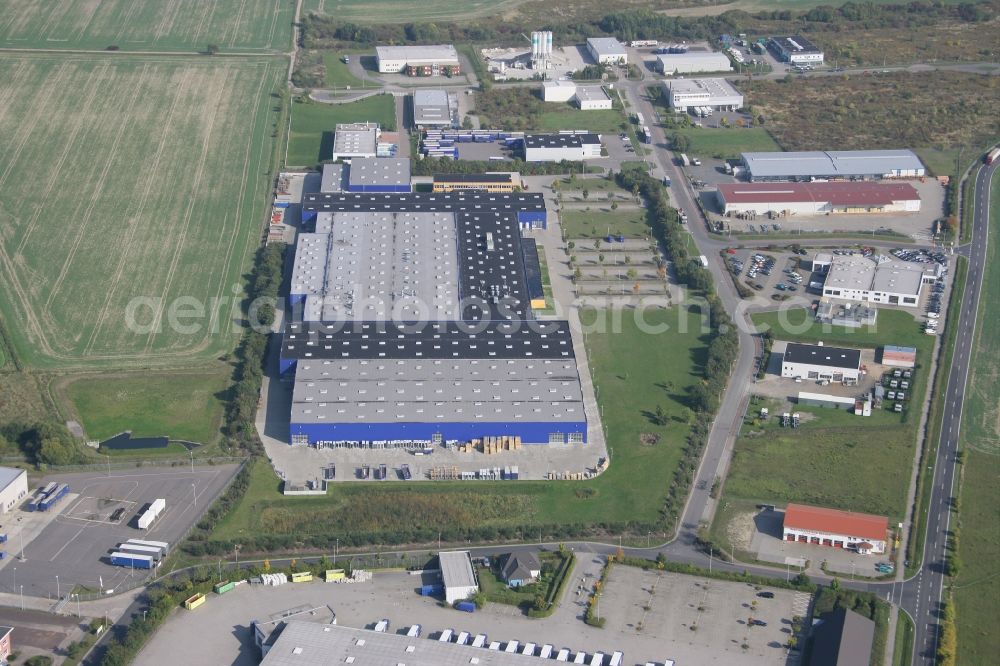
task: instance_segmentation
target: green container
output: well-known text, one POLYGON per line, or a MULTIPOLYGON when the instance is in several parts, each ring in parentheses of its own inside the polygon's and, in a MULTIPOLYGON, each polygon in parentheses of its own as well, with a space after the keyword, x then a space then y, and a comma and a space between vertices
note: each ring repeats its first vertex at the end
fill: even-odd
POLYGON ((224 594, 232 590, 235 586, 235 582, 226 581, 215 584, 213 588, 213 591, 218 594, 224 594))

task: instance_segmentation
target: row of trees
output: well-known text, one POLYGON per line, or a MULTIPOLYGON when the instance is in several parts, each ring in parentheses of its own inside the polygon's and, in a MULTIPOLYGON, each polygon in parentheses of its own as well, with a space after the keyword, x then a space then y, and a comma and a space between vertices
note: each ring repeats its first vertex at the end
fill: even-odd
POLYGON ((14 421, 3 425, 0 429, 0 455, 11 455, 22 454, 30 462, 40 467, 47 465, 70 465, 88 462, 88 456, 74 439, 65 426, 57 422, 47 421, 30 422, 14 421))

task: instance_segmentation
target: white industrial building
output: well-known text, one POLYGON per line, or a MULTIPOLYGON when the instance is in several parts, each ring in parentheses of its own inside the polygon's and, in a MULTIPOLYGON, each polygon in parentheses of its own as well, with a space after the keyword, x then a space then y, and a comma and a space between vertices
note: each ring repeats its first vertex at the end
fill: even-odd
POLYGON ((376 157, 378 141, 381 134, 378 124, 365 122, 366 123, 337 124, 335 129, 333 150, 331 158, 334 161, 359 157, 376 157))
POLYGON ((577 161, 601 158, 601 139, 599 135, 591 133, 562 133, 558 134, 528 134, 524 138, 525 162, 561 161, 577 161))
POLYGON ((612 99, 602 86, 580 86, 576 88, 575 98, 576 102, 581 110, 607 110, 612 108, 612 99))
POLYGON ((723 52, 690 51, 685 53, 677 53, 657 54, 654 66, 660 73, 668 76, 680 74, 686 74, 704 72, 725 72, 732 71, 732 64, 730 60, 723 52))
POLYGON ((773 212, 783 215, 856 214, 866 214, 896 212, 916 212, 920 210, 921 200, 915 188, 907 183, 889 183, 858 181, 838 181, 834 182, 772 182, 726 183, 718 185, 717 198, 721 211, 727 215, 746 213, 765 214, 773 212))
POLYGON ((548 102, 569 102, 575 97, 577 90, 577 86, 574 82, 567 80, 558 80, 556 81, 545 81, 543 84, 543 101, 548 102))
POLYGON ((796 343, 788 343, 782 357, 782 377, 787 378, 822 381, 839 382, 850 384, 859 382, 861 374, 861 350, 826 346, 822 344, 815 345, 796 343))
POLYGON ((455 115, 452 109, 457 107, 457 103, 452 104, 448 93, 444 90, 416 90, 413 94, 413 109, 414 125, 420 128, 450 128, 457 125, 455 115))
POLYGON ((587 38, 587 50, 596 62, 600 64, 625 65, 628 59, 627 52, 625 46, 615 38, 587 38))
POLYGON ((669 106, 680 112, 686 112, 689 108, 709 107, 715 110, 729 111, 741 109, 744 103, 744 97, 725 78, 709 78, 705 79, 675 79, 662 82, 669 106))
POLYGON ((444 74, 460 74, 460 64, 457 52, 453 45, 417 45, 413 46, 376 46, 376 55, 379 73, 397 73, 404 72, 409 75, 416 76, 428 76, 444 74))
POLYGON ((440 566, 445 590, 445 599, 448 604, 467 599, 472 595, 479 591, 479 587, 469 551, 448 551, 439 553, 440 566))
POLYGON ((932 284, 940 278, 942 269, 938 263, 926 265, 893 260, 883 257, 868 257, 857 255, 817 255, 813 262, 813 270, 826 273, 823 289, 824 297, 860 302, 917 307, 924 284, 932 284))
POLYGON ((4 467, 0 467, 0 512, 7 513, 28 495, 27 472, 23 469, 4 467))
POLYGON ((912 150, 896 150, 755 152, 742 153, 742 160, 748 172, 748 178, 753 181, 766 180, 780 180, 843 179, 854 180, 922 177, 926 175, 925 167, 912 150))
POLYGON ((787 62, 797 65, 814 65, 823 64, 825 54, 810 41, 800 35, 773 37, 771 43, 781 59, 787 62))

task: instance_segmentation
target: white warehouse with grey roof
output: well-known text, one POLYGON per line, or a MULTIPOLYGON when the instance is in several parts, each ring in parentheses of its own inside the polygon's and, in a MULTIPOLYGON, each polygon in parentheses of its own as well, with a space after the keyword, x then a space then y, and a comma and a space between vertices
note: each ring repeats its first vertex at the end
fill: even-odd
POLYGON ((751 181, 768 180, 851 179, 915 178, 926 176, 925 166, 912 150, 894 150, 762 152, 748 152, 741 155, 751 181))

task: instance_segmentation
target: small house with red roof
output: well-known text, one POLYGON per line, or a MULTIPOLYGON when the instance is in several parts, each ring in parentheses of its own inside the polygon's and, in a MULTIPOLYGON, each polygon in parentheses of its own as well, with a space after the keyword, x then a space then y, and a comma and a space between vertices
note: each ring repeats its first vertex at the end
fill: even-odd
POLYGON ((783 522, 783 539, 787 542, 798 542, 854 550, 861 554, 881 554, 886 552, 888 536, 888 517, 796 504, 789 504, 785 511, 783 522))

